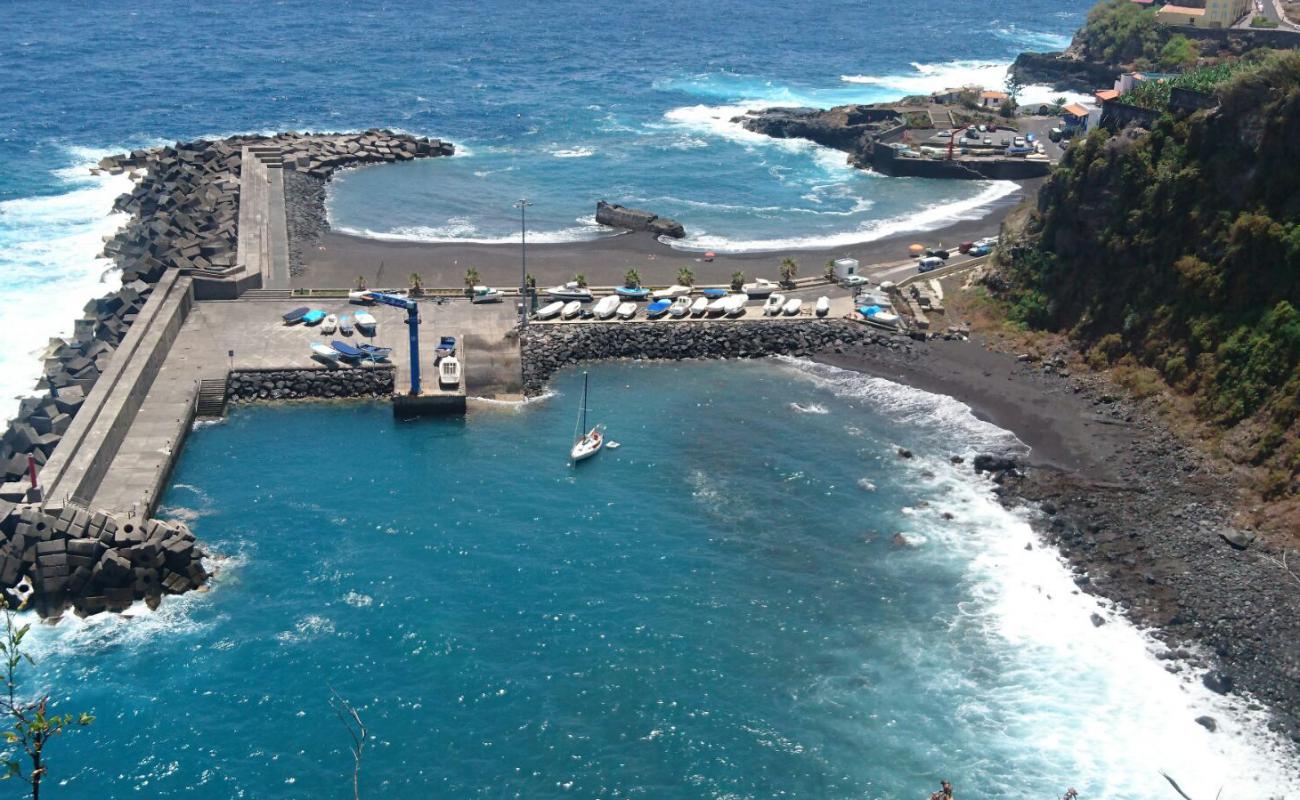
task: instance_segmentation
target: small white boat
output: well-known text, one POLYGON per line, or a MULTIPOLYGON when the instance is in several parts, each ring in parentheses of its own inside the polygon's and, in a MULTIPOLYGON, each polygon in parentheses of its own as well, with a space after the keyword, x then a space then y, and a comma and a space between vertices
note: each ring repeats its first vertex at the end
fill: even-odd
POLYGON ((439 361, 437 365, 439 385, 445 389, 453 389, 459 387, 461 378, 461 368, 458 359, 454 356, 446 356, 439 361))
POLYGON ((610 295, 603 298, 597 302, 594 308, 594 314, 596 318, 604 320, 613 317, 617 311, 621 301, 617 295, 610 295))
POLYGON ((328 314, 324 319, 321 325, 321 332, 327 334, 332 334, 336 331, 338 323, 336 314, 328 314))
POLYGON ((729 295, 726 299, 727 303, 725 314, 730 317, 735 317, 744 316, 746 305, 749 299, 747 294, 741 293, 729 295))
POLYGON ((707 304, 707 313, 710 315, 718 315, 725 314, 729 305, 729 297, 720 297, 707 304))
POLYGON ((815 309, 816 316, 823 317, 829 313, 830 307, 830 299, 826 296, 820 296, 816 302, 815 309))
POLYGON ((373 302, 373 298, 369 290, 356 290, 354 291, 349 291, 348 294, 349 302, 356 304, 369 303, 373 302))
POLYGON ((545 290, 545 294, 554 299, 567 301, 572 300, 588 301, 592 299, 592 294, 590 290, 585 287, 580 286, 575 282, 571 281, 564 284, 545 290))
POLYGON ((353 316, 353 321, 358 328, 368 332, 373 332, 377 322, 375 317, 369 313, 364 311, 358 311, 353 316))
POLYGON ((801 310, 803 302, 800 298, 791 298, 782 306, 782 312, 787 316, 795 316, 799 314, 801 310))
POLYGON ((338 352, 328 345, 318 342, 311 342, 310 347, 314 355, 331 362, 337 362, 340 356, 338 352))
POLYGON ((502 290, 480 285, 472 286, 471 302, 476 304, 485 303, 500 302, 504 294, 502 290))
POLYGON ((681 296, 676 299, 670 307, 668 312, 671 317, 680 318, 687 316, 690 312, 691 306, 691 301, 689 297, 681 296))
POLYGON ((766 279, 758 278, 754 282, 745 284, 741 287, 749 297, 759 299, 767 297, 773 293, 779 287, 778 283, 770 281, 766 279))
POLYGON ((881 325, 893 328, 898 326, 900 321, 899 315, 895 313, 882 309, 867 316, 870 321, 881 325))
POLYGON ((690 309, 691 316, 696 317, 700 317, 707 313, 709 302, 708 298, 704 297, 699 297, 691 304, 690 309))
POLYGON ((604 444, 604 426, 599 424, 587 430, 588 373, 584 372, 584 385, 580 408, 578 423, 575 429, 575 441, 571 448, 570 457, 574 464, 597 454, 604 444), (579 436, 578 434, 584 430, 588 431, 579 436))
POLYGON ((572 319, 578 316, 582 307, 581 302, 576 299, 565 304, 561 311, 561 319, 572 319))
POLYGON ((773 293, 768 296, 763 306, 763 311, 764 315, 769 316, 779 315, 781 309, 785 302, 785 298, 783 294, 779 293, 773 293))
POLYGON ((673 299, 691 294, 691 287, 680 285, 673 285, 664 289, 656 290, 652 293, 653 299, 673 299))
POLYGON ((631 319, 635 316, 637 309, 636 304, 629 302, 622 302, 617 306, 616 314, 618 318, 626 320, 631 319))
POLYGON ((545 320, 559 315, 565 304, 563 301, 555 301, 539 308, 534 314, 535 318, 545 320))

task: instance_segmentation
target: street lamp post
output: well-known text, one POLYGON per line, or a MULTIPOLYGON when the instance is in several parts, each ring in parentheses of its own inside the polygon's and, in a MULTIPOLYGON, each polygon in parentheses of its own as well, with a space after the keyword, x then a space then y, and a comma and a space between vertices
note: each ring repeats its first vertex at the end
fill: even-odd
POLYGON ((519 208, 521 215, 521 284, 520 288, 521 304, 521 327, 526 329, 528 317, 528 292, 526 262, 526 208, 534 204, 525 197, 514 203, 514 207, 519 208))

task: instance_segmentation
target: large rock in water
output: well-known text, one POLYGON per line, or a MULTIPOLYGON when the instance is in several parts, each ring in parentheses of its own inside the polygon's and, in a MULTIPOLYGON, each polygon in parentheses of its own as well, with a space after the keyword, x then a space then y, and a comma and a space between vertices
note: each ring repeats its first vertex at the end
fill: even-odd
POLYGON ((597 224, 637 231, 649 231, 657 235, 664 235, 674 238, 682 238, 685 234, 683 226, 675 220, 661 217, 648 211, 633 209, 601 200, 597 203, 596 218, 597 224))

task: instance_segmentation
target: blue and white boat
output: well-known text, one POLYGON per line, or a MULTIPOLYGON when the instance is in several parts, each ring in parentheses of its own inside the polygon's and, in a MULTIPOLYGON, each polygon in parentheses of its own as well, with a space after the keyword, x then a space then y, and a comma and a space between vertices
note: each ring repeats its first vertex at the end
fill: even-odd
POLYGON ((649 296, 651 290, 641 287, 632 287, 622 286, 614 290, 617 295, 624 298, 633 299, 643 299, 649 296))
POLYGON ((700 289, 700 294, 707 298, 713 299, 724 298, 729 294, 728 290, 719 288, 706 288, 701 290, 700 289))
POLYGON ((332 363, 336 363, 340 354, 335 350, 329 346, 319 342, 311 342, 310 347, 314 356, 332 363))
POLYGON ((672 301, 667 299, 660 299, 649 304, 646 309, 647 317, 654 318, 664 316, 672 305, 672 301))
POLYGON ((332 340, 330 345, 338 354, 344 358, 352 360, 359 360, 366 357, 365 352, 345 342, 338 340, 332 340))
POLYGON ((894 328, 898 327, 900 320, 898 315, 890 311, 875 305, 858 307, 857 311, 868 321, 885 327, 894 328))
POLYGON ((456 349, 456 341, 455 337, 449 336, 443 336, 440 340, 439 344, 435 350, 435 359, 439 359, 455 355, 456 349))
POLYGON ((351 336, 354 331, 352 320, 350 316, 345 314, 340 316, 338 320, 338 330, 341 336, 351 336))
POLYGON ((373 335, 377 324, 376 318, 368 312, 360 311, 353 315, 355 324, 357 328, 367 335, 373 335))
POLYGON ((307 307, 303 306, 294 309, 282 315, 282 318, 285 323, 291 325, 302 321, 303 317, 311 310, 307 307))
POLYGON ((314 325, 319 323, 324 320, 327 315, 325 311, 317 309, 312 309, 302 316, 302 322, 306 325, 314 325))
POLYGON ((377 361, 384 361, 388 360, 393 348, 375 346, 368 343, 360 343, 357 348, 366 354, 367 358, 377 361))

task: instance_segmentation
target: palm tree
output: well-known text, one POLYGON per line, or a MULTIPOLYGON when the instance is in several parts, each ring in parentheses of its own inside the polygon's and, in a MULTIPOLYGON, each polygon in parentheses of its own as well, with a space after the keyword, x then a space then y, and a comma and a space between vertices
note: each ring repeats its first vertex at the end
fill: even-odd
POLYGON ((423 284, 421 276, 417 273, 412 273, 409 277, 409 296, 418 297, 423 294, 423 284))
POLYGON ((779 272, 781 283, 788 287, 793 285, 794 279, 798 273, 798 267, 796 261, 792 258, 786 257, 781 263, 779 272))
POLYGON ((625 273, 624 282, 624 287, 631 289, 639 288, 641 282, 641 278, 638 271, 635 269, 630 269, 625 273))
POLYGON ((694 285, 695 277, 693 270, 688 266, 682 266, 677 273, 677 280, 678 284, 690 287, 694 285))
POLYGON ((835 259, 828 259, 825 265, 823 274, 826 279, 832 281, 834 280, 835 266, 835 259))
POLYGON ((356 291, 365 291, 367 288, 367 282, 365 276, 358 276, 356 282, 356 291))
POLYGON ((573 278, 574 283, 575 283, 580 287, 585 287, 588 285, 586 276, 582 273, 576 273, 573 278))
POLYGON ((731 289, 738 292, 744 285, 746 278, 744 271, 735 271, 731 277, 731 289))
POLYGON ((473 287, 477 285, 482 281, 478 270, 475 267, 471 266, 467 268, 464 279, 467 293, 473 293, 473 287))

